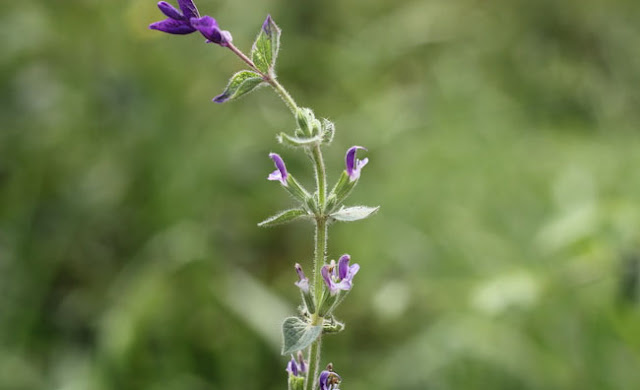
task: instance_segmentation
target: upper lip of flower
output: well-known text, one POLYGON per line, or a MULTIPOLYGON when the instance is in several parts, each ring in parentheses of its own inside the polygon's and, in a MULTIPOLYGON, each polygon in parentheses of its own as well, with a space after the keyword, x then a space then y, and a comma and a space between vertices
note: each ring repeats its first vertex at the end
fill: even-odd
POLYGON ((161 1, 157 4, 159 9, 168 17, 167 19, 153 23, 149 27, 149 28, 173 34, 188 34, 197 30, 190 23, 191 18, 197 18, 200 16, 196 7, 192 0, 178 0, 180 11, 165 1, 161 1))
POLYGON ((274 162, 277 169, 268 176, 268 180, 279 180, 283 186, 287 186, 287 181, 288 173, 286 167, 282 158, 278 154, 274 153, 270 153, 269 156, 274 162))
POLYGON ((349 148, 347 152, 345 157, 346 171, 351 181, 357 180, 359 178, 361 169, 368 163, 368 158, 365 158, 359 161, 356 157, 356 153, 358 149, 367 150, 367 149, 361 146, 354 146, 349 148))

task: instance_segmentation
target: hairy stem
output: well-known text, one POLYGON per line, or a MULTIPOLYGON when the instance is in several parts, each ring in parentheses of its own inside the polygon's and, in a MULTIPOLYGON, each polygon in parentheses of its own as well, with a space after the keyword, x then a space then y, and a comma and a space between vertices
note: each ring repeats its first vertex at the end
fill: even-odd
POLYGON ((321 347, 321 339, 320 337, 310 346, 309 359, 309 370, 305 384, 305 388, 309 390, 313 390, 318 378, 320 365, 321 347))
POLYGON ((297 105, 291 96, 281 84, 277 80, 275 76, 272 72, 266 73, 259 70, 251 59, 240 50, 231 43, 228 43, 227 47, 252 69, 254 71, 261 75, 264 80, 271 85, 287 106, 292 112, 295 116, 298 109, 297 105))
POLYGON ((277 80, 274 76, 268 75, 265 79, 274 89, 294 115, 295 116, 298 110, 298 106, 291 96, 281 84, 277 80))
POLYGON ((250 58, 248 57, 240 50, 231 43, 229 42, 227 46, 227 47, 243 61, 248 64, 251 68, 251 69, 260 74, 263 78, 268 77, 258 69, 250 58))

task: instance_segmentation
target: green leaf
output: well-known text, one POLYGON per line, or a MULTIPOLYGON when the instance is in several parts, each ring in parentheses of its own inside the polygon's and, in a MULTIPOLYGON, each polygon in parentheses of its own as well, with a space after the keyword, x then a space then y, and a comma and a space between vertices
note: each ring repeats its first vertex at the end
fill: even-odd
POLYGON ((252 91, 261 84, 265 80, 257 73, 252 71, 244 70, 234 74, 230 79, 228 84, 224 92, 213 99, 214 102, 219 103, 223 103, 227 101, 234 100, 252 91))
POLYGON ((267 74, 271 74, 275 66, 280 44, 280 40, 281 30, 274 22, 270 15, 268 15, 253 45, 251 53, 251 59, 260 71, 267 74))
POLYGON ((263 221, 258 224, 258 226, 263 227, 269 227, 288 222, 303 216, 308 215, 306 211, 302 209, 290 209, 270 217, 263 221))
POLYGON ((353 206, 355 207, 344 208, 344 207, 330 215, 334 220, 349 222, 364 219, 372 215, 379 210, 379 207, 353 206))
POLYGON ((304 147, 313 146, 317 144, 323 140, 322 136, 311 137, 309 138, 305 137, 301 137, 291 136, 285 133, 279 133, 277 137, 278 142, 285 145, 296 147, 304 147))
POLYGON ((323 327, 322 325, 313 326, 297 317, 287 317, 282 326, 284 344, 282 350, 283 355, 289 354, 307 347, 316 340, 318 336, 322 333, 323 327))

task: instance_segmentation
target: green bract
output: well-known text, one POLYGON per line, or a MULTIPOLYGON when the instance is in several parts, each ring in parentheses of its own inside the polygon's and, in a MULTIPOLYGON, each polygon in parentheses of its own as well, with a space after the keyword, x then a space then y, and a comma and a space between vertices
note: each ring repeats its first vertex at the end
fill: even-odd
POLYGON ((264 81, 261 75, 252 71, 244 70, 234 74, 230 79, 228 84, 223 93, 213 99, 214 102, 219 103, 225 103, 223 102, 234 100, 252 91, 259 86, 264 81))
POLYGON ((263 73, 272 75, 274 70, 280 44, 280 39, 281 31, 269 14, 264 22, 262 27, 253 45, 251 53, 251 58, 256 67, 263 73))

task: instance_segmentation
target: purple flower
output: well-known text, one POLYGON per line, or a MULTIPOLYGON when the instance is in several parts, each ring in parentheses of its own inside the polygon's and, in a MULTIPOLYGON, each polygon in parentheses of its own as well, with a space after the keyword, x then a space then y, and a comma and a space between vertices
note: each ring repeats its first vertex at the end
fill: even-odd
POLYGON ((210 16, 204 16, 200 18, 194 17, 190 19, 191 26, 199 31, 207 39, 206 43, 214 43, 223 46, 227 46, 232 42, 232 37, 229 31, 223 30, 220 29, 215 19, 210 16))
POLYGON ((158 8, 169 18, 151 24, 149 28, 172 34, 188 34, 196 31, 196 28, 191 25, 191 19, 200 17, 198 11, 192 0, 178 0, 179 7, 181 12, 165 1, 160 1, 158 4, 158 8))
POLYGON ((354 264, 349 267, 350 257, 347 253, 346 255, 341 256, 336 267, 335 261, 332 260, 331 263, 322 267, 321 273, 331 295, 334 295, 341 290, 346 291, 351 290, 353 278, 360 268, 359 264, 354 264))
POLYGON ((300 280, 296 282, 295 281, 295 285, 301 289, 304 294, 309 293, 309 280, 305 275, 300 264, 296 263, 295 268, 300 280))
POLYGON ((301 351, 299 351, 297 357, 297 361, 292 354, 291 359, 287 365, 286 370, 290 375, 295 376, 299 376, 304 377, 307 371, 307 365, 303 358, 303 355, 301 351))
POLYGON ((368 158, 364 158, 363 160, 356 159, 356 153, 358 149, 367 150, 366 148, 359 146, 354 146, 349 148, 346 154, 345 160, 346 164, 346 171, 349 177, 352 182, 356 180, 360 177, 360 172, 363 167, 368 163, 368 158))
POLYGON ((269 156, 274 162, 277 169, 268 176, 268 180, 273 180, 271 181, 279 180, 284 187, 288 185, 287 181, 288 175, 284 162, 278 154, 274 153, 270 153, 269 156))
POLYGON ((320 390, 339 390, 338 386, 342 378, 337 373, 327 370, 321 371, 318 381, 320 390))

